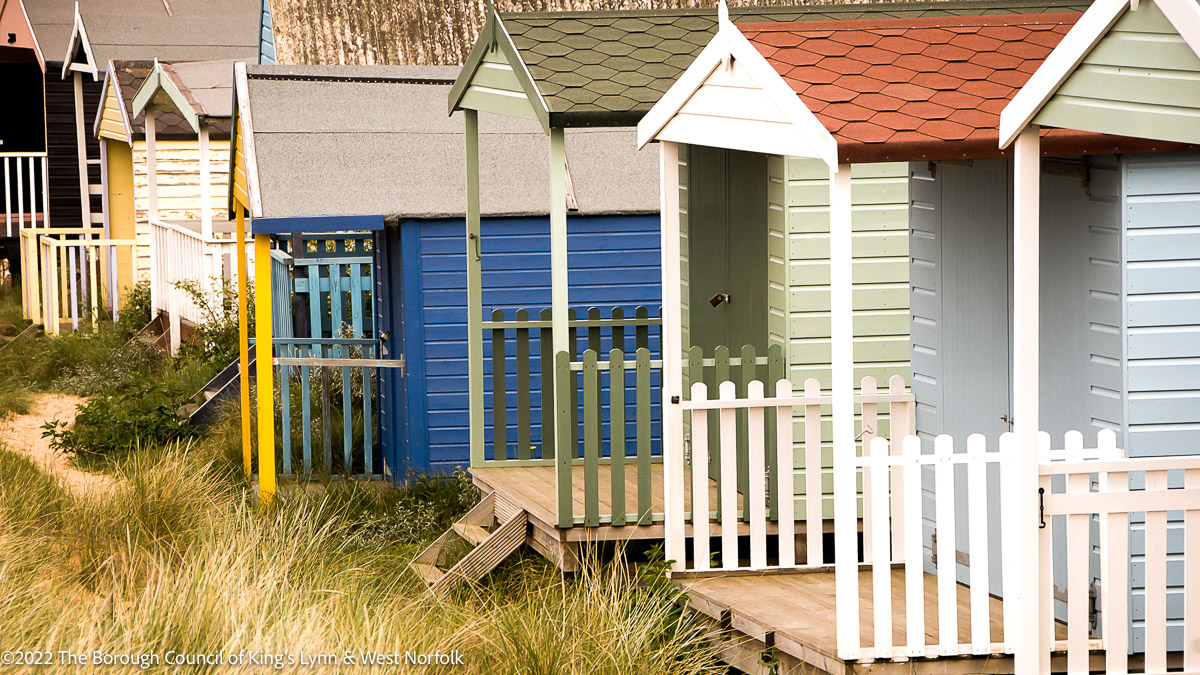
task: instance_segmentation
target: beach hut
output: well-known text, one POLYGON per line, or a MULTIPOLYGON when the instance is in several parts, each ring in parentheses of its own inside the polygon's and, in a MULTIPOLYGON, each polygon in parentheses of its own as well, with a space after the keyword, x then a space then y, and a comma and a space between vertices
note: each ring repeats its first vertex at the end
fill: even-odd
MULTIPOLYGON (((550 301, 547 170, 540 159, 546 150, 545 136, 535 123, 505 119, 484 127, 481 143, 497 156, 484 172, 495 196, 486 200, 478 239, 464 239, 462 162, 464 142, 460 119, 446 115, 445 102, 458 69, 407 67, 245 67, 236 77, 234 210, 250 211, 249 231, 272 240, 273 339, 280 368, 319 367, 337 351, 359 350, 372 395, 351 400, 351 407, 369 405, 379 422, 370 432, 371 447, 353 446, 352 471, 402 481, 411 473, 445 473, 469 461, 466 265, 485 256, 480 300, 489 312, 489 352, 503 353, 506 367, 488 375, 497 397, 508 401, 512 414, 488 419, 486 427, 515 457, 544 442, 528 423, 542 416, 540 369, 543 309, 550 301), (336 308, 326 289, 340 284, 345 298, 336 308), (533 371, 532 386, 517 387, 517 373, 533 371), (297 166, 318 166, 322 171, 296 171, 297 166)), ((572 179, 569 241, 577 260, 569 273, 578 284, 572 298, 579 334, 623 314, 631 345, 640 339, 648 349, 657 349, 658 275, 657 161, 652 152, 636 152, 632 130, 590 130, 571 135, 568 150, 572 179), (604 319, 593 319, 590 308, 604 309, 604 319)), ((321 420, 323 399, 315 394, 306 405, 299 399, 280 421, 280 475, 319 474, 326 451, 321 429, 302 420, 321 420)), ((334 472, 342 465, 344 448, 335 437, 334 472)), ((265 280, 255 286, 261 302, 265 280)), ((356 427, 349 436, 366 441, 356 427)))
MULTIPOLYGON (((942 668, 934 659, 1012 655, 1015 672, 1140 668, 1163 673, 1169 660, 1191 661, 1200 617, 1181 610, 1195 595, 1183 573, 1168 590, 1167 511, 1194 509, 1195 497, 1183 483, 1168 485, 1167 470, 1191 470, 1196 439, 1186 436, 1200 418, 1188 379, 1190 263, 1187 238, 1192 144, 1188 91, 1165 83, 1190 78, 1196 62, 1187 35, 1196 18, 1194 2, 1170 5, 1098 3, 1083 14, 733 26, 729 21, 639 126, 639 142, 659 141, 664 161, 664 298, 687 291, 673 257, 696 244, 684 229, 675 187, 687 177, 676 161, 679 146, 712 146, 745 152, 778 152, 761 143, 768 136, 788 152, 822 160, 830 173, 833 360, 831 397, 793 396, 790 382, 767 383, 766 398, 742 398, 728 382, 715 391, 667 372, 665 396, 681 403, 664 411, 668 555, 702 613, 742 612, 793 660, 827 670, 942 668), (880 401, 854 374, 852 180, 855 165, 885 159, 910 161, 912 243, 913 383, 918 435, 891 429, 890 440, 867 433, 880 401), (735 409, 755 415, 819 403, 833 407, 833 574, 822 581, 811 545, 802 564, 785 537, 777 538, 778 558, 769 554, 761 490, 721 492, 716 515, 695 505, 706 480, 735 483, 731 468, 695 470, 709 453, 736 458, 735 409), (840 45, 854 45, 841 60, 876 61, 851 84, 811 82, 809 61, 840 45), (706 533, 736 521, 735 497, 749 502, 750 541, 722 537, 716 575, 706 533), (830 600, 828 620, 800 625, 787 618, 812 607, 822 593, 830 600), (748 582, 736 570, 809 567, 800 574, 748 582), (702 428, 716 423, 718 442, 695 447, 702 428), (1167 62, 1145 55, 1160 49, 1175 50, 1167 62), (1093 516, 1101 519, 1100 537, 1089 528, 1093 516), (744 598, 772 596, 764 606, 744 598)), ((664 356, 685 347, 680 327, 689 320, 676 301, 664 301, 664 356)), ((746 461, 755 477, 769 465, 786 471, 790 457, 765 455, 753 432, 746 461)), ((765 436, 790 437, 793 430, 767 421, 765 436)), ((1179 557, 1200 553, 1177 542, 1179 557)), ((820 497, 810 486, 802 501, 820 497)), ((795 525, 774 519, 785 533, 795 525)))
MULTIPOLYGON (((63 275, 56 289, 48 289, 48 277, 37 269, 26 275, 40 283, 24 283, 26 316, 43 323, 50 308, 42 306, 49 290, 60 296, 55 311, 63 324, 46 326, 53 333, 63 325, 76 325, 109 301, 94 303, 89 281, 75 282, 75 299, 71 301, 72 278, 82 279, 80 270, 92 268, 87 256, 110 259, 121 246, 96 243, 110 238, 104 230, 104 196, 100 144, 89 129, 101 102, 104 76, 111 59, 161 58, 168 61, 238 57, 258 60, 260 46, 267 44, 262 3, 258 0, 220 0, 216 3, 193 0, 164 4, 155 0, 89 0, 79 3, 68 0, 11 1, 4 4, 5 23, 26 16, 42 76, 4 77, 4 85, 29 89, 18 100, 36 102, 40 115, 23 122, 6 118, 0 136, 18 136, 40 146, 23 153, 21 177, 28 181, 30 164, 43 182, 23 185, 24 192, 35 192, 39 222, 53 226, 23 240, 20 250, 24 266, 54 255, 69 272, 71 258, 75 259, 75 276, 63 275), (77 243, 86 237, 91 244, 77 243)), ((19 177, 12 157, 7 159, 11 181, 19 177)), ((107 277, 98 292, 105 295, 113 290, 107 277)), ((20 203, 14 201, 5 222, 15 217, 20 203)), ((28 50, 18 62, 31 63, 28 50)))

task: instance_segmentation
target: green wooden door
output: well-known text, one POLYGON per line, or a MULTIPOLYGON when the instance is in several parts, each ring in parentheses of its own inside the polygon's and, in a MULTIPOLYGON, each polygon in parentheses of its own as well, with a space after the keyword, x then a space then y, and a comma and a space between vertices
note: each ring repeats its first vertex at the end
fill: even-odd
POLYGON ((689 296, 691 344, 702 348, 707 357, 719 346, 727 346, 734 355, 745 345, 751 345, 764 356, 768 347, 767 159, 766 155, 691 145, 689 149, 689 296))

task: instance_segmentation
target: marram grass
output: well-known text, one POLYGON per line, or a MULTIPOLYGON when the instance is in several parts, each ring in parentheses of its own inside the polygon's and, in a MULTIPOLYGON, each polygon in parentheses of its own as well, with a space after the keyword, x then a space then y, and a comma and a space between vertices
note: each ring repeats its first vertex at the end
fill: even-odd
MULTIPOLYGON (((405 566, 424 542, 364 540, 353 532, 363 518, 354 500, 296 491, 265 514, 195 446, 175 446, 123 462, 113 494, 75 496, 51 481, 38 483, 36 493, 47 508, 37 508, 0 489, 0 633, 7 649, 138 654, 194 653, 325 654, 460 651, 462 666, 406 666, 374 670, 348 666, 320 672, 607 673, 720 673, 709 633, 680 613, 680 592, 662 579, 658 568, 632 575, 626 565, 589 563, 577 577, 565 579, 543 561, 532 557, 515 559, 480 584, 463 588, 446 602, 426 598, 405 566)), ((31 478, 34 468, 0 452, 0 485, 31 478)), ((185 672, 246 672, 230 665, 188 667, 185 672)), ((38 673, 82 672, 60 662, 38 673)), ((310 666, 284 664, 277 672, 314 672, 310 666)))

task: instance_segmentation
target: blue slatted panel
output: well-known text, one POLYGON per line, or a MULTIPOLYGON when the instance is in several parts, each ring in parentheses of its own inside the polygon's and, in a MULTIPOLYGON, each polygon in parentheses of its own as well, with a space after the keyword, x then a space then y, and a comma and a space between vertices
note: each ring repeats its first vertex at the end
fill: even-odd
POLYGON ((274 65, 276 62, 275 44, 273 30, 273 23, 271 13, 270 0, 262 0, 262 8, 260 29, 259 63, 265 65, 274 65))
MULTIPOLYGON (((419 260, 419 273, 405 266, 405 288, 419 290, 419 303, 410 289, 405 331, 412 367, 416 364, 416 344, 421 344, 424 393, 409 383, 410 437, 427 439, 429 470, 445 471, 468 462, 467 392, 466 267, 463 220, 419 221, 416 235, 405 239, 419 247, 419 252, 405 251, 405 260, 419 260)), ((569 219, 570 304, 583 314, 588 307, 623 307, 631 317, 635 306, 646 305, 656 317, 661 303, 660 277, 659 220, 657 215, 578 217, 569 219)), ((535 312, 551 304, 548 218, 498 218, 483 221, 483 316, 501 308, 510 319, 519 307, 535 312)), ((533 411, 539 410, 538 381, 531 386, 533 411)), ((515 366, 509 363, 510 387, 515 392, 515 366)), ((656 329, 650 347, 656 358, 659 348, 656 329)), ((485 362, 490 363, 490 343, 485 339, 485 362)), ((484 376, 490 382, 490 365, 484 376)), ((658 418, 657 399, 653 417, 658 418)), ((485 405, 491 409, 490 393, 485 405)))

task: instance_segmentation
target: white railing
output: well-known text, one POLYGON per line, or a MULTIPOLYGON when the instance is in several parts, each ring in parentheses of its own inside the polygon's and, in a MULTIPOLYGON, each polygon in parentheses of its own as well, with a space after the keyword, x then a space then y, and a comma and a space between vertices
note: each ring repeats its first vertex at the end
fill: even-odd
MULTIPOLYGON (((198 304, 194 295, 180 287, 180 282, 191 281, 198 283, 204 300, 219 304, 223 299, 222 280, 236 280, 239 259, 237 238, 218 239, 212 236, 207 237, 183 225, 159 220, 150 220, 151 293, 152 313, 166 312, 170 318, 172 352, 178 348, 181 320, 196 324, 205 320, 205 308, 198 304)), ((244 247, 247 263, 248 274, 253 275, 253 247, 244 247)), ((248 236, 244 243, 252 241, 248 236)))
POLYGON ((5 211, 5 236, 15 238, 23 228, 36 227, 40 216, 42 228, 49 225, 49 203, 47 154, 43 152, 31 153, 0 153, 0 161, 2 165, 5 211))
MULTIPOLYGON (((1015 586, 1022 566, 1041 565, 1042 607, 1051 613, 1047 626, 1051 641, 1056 627, 1054 616, 1053 554, 1049 528, 1042 531, 1041 555, 1034 561, 1017 549, 1016 522, 1010 515, 1016 510, 1017 437, 1007 432, 992 449, 981 433, 967 437, 964 451, 948 434, 935 437, 931 454, 922 452, 922 440, 914 435, 902 439, 902 453, 897 457, 885 439, 872 440, 868 454, 853 461, 863 474, 864 492, 870 495, 872 519, 864 519, 864 560, 837 565, 837 574, 858 575, 854 598, 837 598, 840 610, 849 610, 857 623, 860 608, 870 619, 872 639, 839 635, 839 653, 856 655, 857 660, 929 658, 1013 653, 1017 621, 1016 605, 999 599, 1015 586), (997 584, 990 565, 994 557, 1002 562, 997 584), (894 608, 892 598, 903 594, 903 611, 894 608), (903 485, 903 494, 888 493, 887 485, 903 485), (966 542, 957 537, 965 528, 966 542), (926 534, 932 523, 932 539, 926 534)), ((1065 436, 1065 450, 1050 451, 1050 434, 1039 433, 1039 458, 1043 471, 1120 459, 1114 432, 1100 431, 1097 448, 1084 450, 1082 434, 1074 430, 1065 436)), ((1085 545, 1082 582, 1070 596, 1073 630, 1087 637, 1090 582, 1085 545)), ((835 508, 855 508, 852 495, 835 495, 835 508)), ((1088 517, 1081 522, 1071 523, 1088 537, 1088 517)), ((858 533, 835 531, 834 538, 851 537, 857 541, 858 533)), ((1085 471, 1083 491, 1089 490, 1085 471)))
MULTIPOLYGON (((667 505, 666 519, 691 525, 693 558, 682 562, 681 571, 693 571, 811 567, 823 565, 824 502, 832 495, 822 489, 821 432, 822 406, 831 405, 831 396, 822 396, 817 380, 807 379, 802 396, 796 396, 788 379, 774 383, 774 397, 765 397, 763 382, 749 382, 746 398, 737 398, 734 382, 720 383, 718 399, 709 399, 706 384, 693 384, 690 399, 681 405, 691 416, 691 452, 690 491, 678 485, 675 494, 691 493, 690 511, 683 504, 667 505), (768 518, 766 477, 771 473, 791 479, 794 475, 794 418, 798 411, 804 421, 805 488, 803 517, 796 519, 794 480, 779 480, 781 494, 769 496, 779 504, 777 520, 768 518), (739 530, 749 531, 749 557, 743 556, 739 546, 739 530), (751 476, 746 494, 737 492, 739 469, 751 476), (711 561, 710 538, 716 535, 719 526, 719 561, 711 561), (778 557, 768 559, 768 538, 776 538, 778 557), (719 471, 715 476, 708 470, 710 457, 719 457, 719 471), (797 555, 796 536, 804 533, 803 555, 797 555), (739 416, 744 415, 745 437, 740 441, 739 416)), ((865 377, 855 401, 862 409, 862 439, 867 446, 879 433, 880 404, 887 404, 892 434, 903 436, 914 431, 914 396, 906 391, 902 377, 892 377, 888 391, 878 393, 875 378, 865 377)), ((863 492, 863 518, 869 521, 872 513, 870 491, 863 492)))
POLYGON ((59 335, 68 321, 71 330, 78 330, 81 323, 95 327, 98 319, 110 311, 114 319, 119 317, 118 299, 124 283, 118 271, 122 265, 132 265, 135 244, 134 240, 103 239, 103 228, 31 228, 20 231, 23 284, 23 310, 27 319, 43 325, 48 334, 59 335))
POLYGON ((1069 435, 1063 462, 1042 462, 1040 472, 1044 528, 1040 532, 1040 613, 1042 670, 1049 671, 1051 651, 1066 651, 1067 671, 1085 673, 1096 668, 1089 665, 1092 650, 1104 650, 1104 672, 1122 674, 1129 671, 1129 639, 1135 610, 1128 601, 1133 580, 1130 554, 1136 528, 1132 521, 1144 519, 1144 559, 1141 563, 1145 634, 1141 672, 1159 674, 1168 673, 1168 614, 1168 564, 1183 571, 1183 672, 1200 673, 1200 457, 1190 456, 1129 459, 1089 459, 1082 449, 1082 437, 1069 435), (1051 563, 1053 543, 1066 539, 1066 641, 1055 634, 1054 594, 1051 563), (1094 629, 1090 624, 1092 574, 1091 565, 1097 544, 1100 562, 1100 621, 1094 629), (1182 513, 1182 561, 1168 547, 1168 512, 1182 513), (1091 527, 1094 518, 1099 518, 1099 540, 1092 536, 1091 527), (1183 474, 1177 482, 1169 473, 1183 474))

